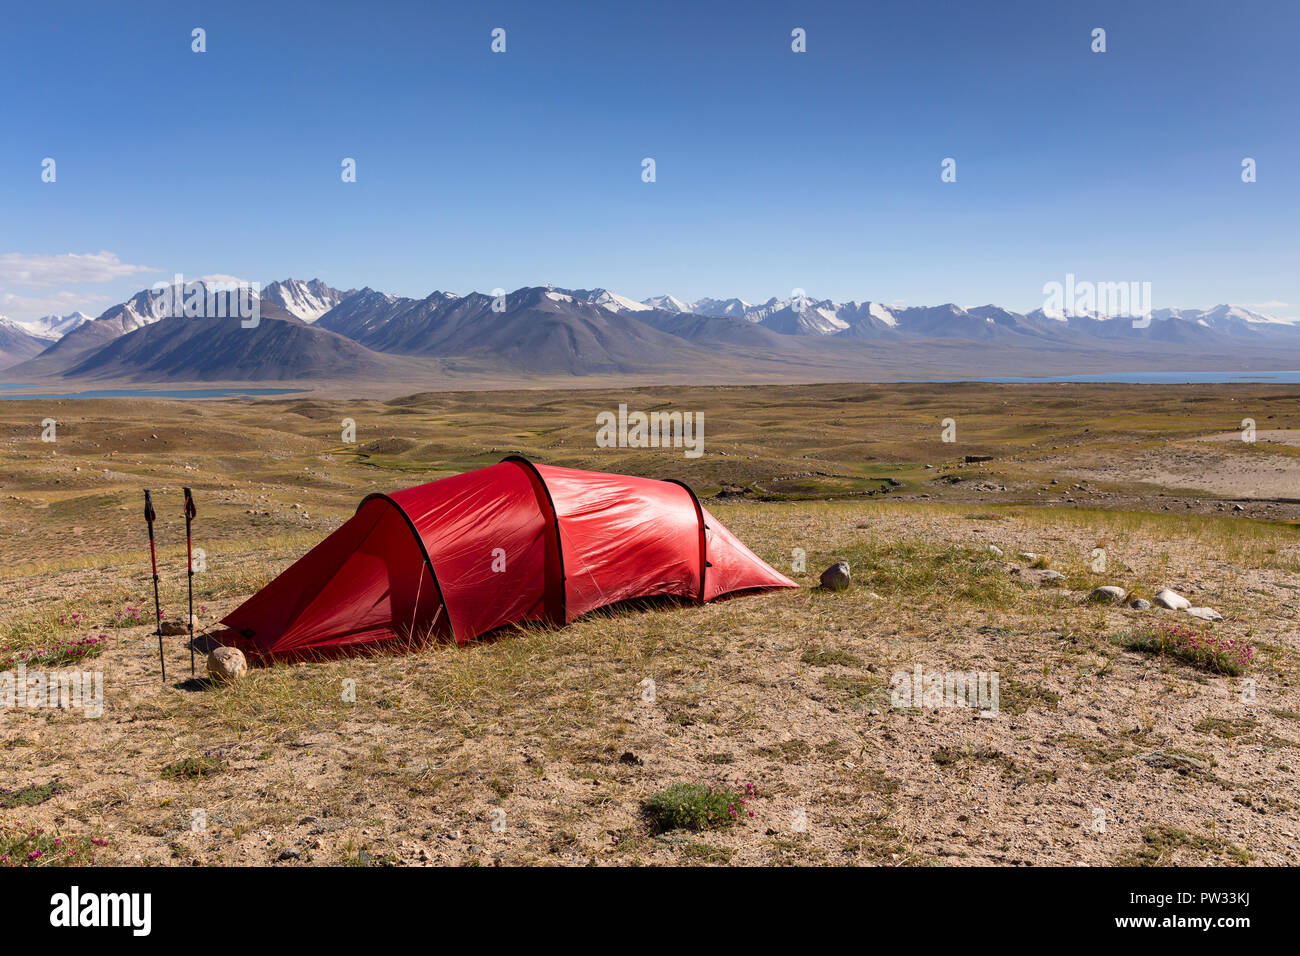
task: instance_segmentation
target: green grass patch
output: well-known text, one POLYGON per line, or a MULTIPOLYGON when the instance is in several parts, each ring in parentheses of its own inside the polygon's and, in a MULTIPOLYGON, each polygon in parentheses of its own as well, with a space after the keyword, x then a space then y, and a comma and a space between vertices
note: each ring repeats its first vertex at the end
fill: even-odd
POLYGON ((1292 811, 1296 809, 1296 804, 1284 798, 1265 793, 1266 794, 1236 794, 1233 798, 1233 802, 1246 807, 1257 813, 1280 812, 1292 811))
POLYGON ((1198 733, 1217 736, 1226 739, 1242 736, 1254 730, 1258 725, 1255 720, 1248 718, 1215 718, 1207 717, 1195 725, 1193 729, 1198 733))
POLYGON ((1024 682, 1008 677, 999 684, 999 709, 1014 715, 1022 714, 1031 708, 1040 708, 1054 711, 1060 702, 1060 694, 1041 686, 1024 682))
POLYGON ((115 628, 128 628, 147 625, 154 627, 153 612, 146 610, 142 605, 128 605, 116 612, 108 621, 108 626, 115 628))
POLYGON ((45 802, 54 796, 69 789, 67 786, 56 780, 40 785, 32 785, 12 791, 0 789, 0 809, 12 809, 35 806, 45 802))
POLYGON ((214 775, 222 771, 225 765, 223 761, 206 756, 190 757, 175 761, 165 766, 161 772, 162 779, 190 779, 214 775))
POLYGON ((10 669, 21 663, 31 670, 43 670, 54 669, 98 657, 102 654, 107 637, 100 633, 96 636, 68 640, 58 639, 47 645, 19 649, 8 647, 0 647, 0 670, 10 669))
POLYGON ((1126 649, 1175 659, 1206 672, 1238 677, 1247 670, 1256 653, 1255 648, 1247 642, 1214 634, 1206 629, 1192 628, 1179 624, 1163 624, 1116 636, 1113 641, 1126 649))
POLYGON ((643 802, 643 810, 653 830, 660 833, 678 829, 698 831, 729 827, 749 814, 747 805, 754 795, 753 786, 747 785, 742 791, 726 786, 714 786, 690 782, 678 782, 653 794, 643 802))
POLYGON ((1249 864, 1251 857, 1246 851, 1234 845, 1213 837, 1194 834, 1176 827, 1162 824, 1142 828, 1142 844, 1135 850, 1120 856, 1115 863, 1122 866, 1166 866, 1172 863, 1177 852, 1181 850, 1218 858, 1223 858, 1242 865, 1249 864))
POLYGON ((821 683, 830 690, 835 691, 847 697, 850 706, 882 709, 890 706, 890 698, 889 687, 880 679, 870 675, 858 676, 831 674, 824 674, 821 679, 821 683))
POLYGON ((852 653, 836 648, 823 647, 819 648, 810 647, 803 652, 801 662, 814 666, 825 667, 835 665, 849 667, 859 667, 864 666, 862 660, 852 653))
POLYGON ((796 762, 807 756, 812 748, 803 740, 796 737, 778 744, 756 748, 755 753, 765 757, 781 759, 787 762, 796 762))
POLYGON ((843 552, 810 557, 810 563, 834 560, 846 560, 853 570, 854 582, 850 587, 874 591, 894 598, 947 604, 962 601, 985 607, 1004 606, 1019 590, 998 565, 988 560, 988 551, 952 545, 944 546, 920 539, 868 540, 843 552))
POLYGON ((93 863, 95 853, 107 844, 105 840, 81 836, 65 837, 38 829, 22 834, 10 834, 0 833, 0 867, 38 867, 88 865, 93 863))
POLYGON ((734 851, 728 848, 705 844, 689 844, 683 848, 683 857, 694 862, 717 865, 724 865, 730 861, 734 851))
POLYGON ((1104 740, 1096 740, 1078 735, 1065 735, 1060 741, 1079 751, 1087 763, 1095 765, 1110 764, 1138 753, 1136 748, 1104 740))

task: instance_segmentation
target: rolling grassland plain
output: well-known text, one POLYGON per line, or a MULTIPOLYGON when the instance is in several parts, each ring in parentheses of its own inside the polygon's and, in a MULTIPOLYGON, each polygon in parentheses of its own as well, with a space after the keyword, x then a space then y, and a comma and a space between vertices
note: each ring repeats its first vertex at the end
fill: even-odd
POLYGON ((1272 385, 844 385, 442 392, 351 400, 341 388, 261 400, 0 401, 0 671, 27 660, 103 673, 103 712, 0 706, 0 858, 22 863, 311 865, 518 864, 1029 865, 1300 864, 1300 387, 1272 385), (186 604, 182 485, 196 492, 195 542, 207 565, 195 578, 197 613, 205 630, 343 522, 366 493, 399 489, 498 461, 510 453, 557 465, 686 480, 733 533, 804 587, 690 606, 652 602, 593 613, 566 627, 509 629, 468 645, 260 668, 229 686, 190 679, 185 636, 167 637, 168 682, 159 680, 141 489, 154 489, 164 617, 177 618, 186 604), (681 449, 596 448, 596 416, 619 407, 704 414, 704 455, 689 459, 681 449), (892 706, 891 681, 921 673, 997 675, 997 715, 959 706, 892 706), (1165 587, 1223 615, 1211 622, 1174 610, 1091 603, 1102 584, 1148 600, 1165 587), (818 588, 819 572, 843 559, 853 580, 843 592, 818 588), (45 419, 55 419, 55 441, 41 441, 45 419))

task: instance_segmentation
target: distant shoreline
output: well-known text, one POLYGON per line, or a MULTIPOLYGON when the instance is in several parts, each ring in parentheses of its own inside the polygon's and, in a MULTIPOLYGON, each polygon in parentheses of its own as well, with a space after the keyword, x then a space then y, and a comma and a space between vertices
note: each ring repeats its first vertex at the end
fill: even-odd
POLYGON ((975 381, 1002 384, 1096 383, 1173 385, 1182 384, 1300 384, 1300 370, 1278 370, 1274 371, 1189 371, 1159 372, 1120 372, 1032 377, 1009 376, 981 378, 975 381))
POLYGON ((33 385, 0 383, 0 401, 9 400, 77 400, 134 397, 197 399, 220 398, 255 397, 301 393, 310 390, 299 388, 224 387, 220 388, 154 389, 105 389, 63 393, 41 393, 17 392, 9 394, 8 389, 24 389, 38 387, 33 385))
MULTIPOLYGON (((1300 370, 1240 371, 1129 371, 1085 373, 1071 375, 922 378, 883 378, 872 380, 789 381, 779 384, 807 386, 847 384, 882 385, 943 384, 1039 385, 1060 384, 1189 385, 1279 385, 1300 384, 1300 370)), ((57 383, 0 383, 0 401, 47 400, 86 400, 128 398, 181 399, 223 399, 271 397, 327 392, 333 387, 354 391, 355 382, 297 383, 291 387, 268 387, 230 383, 217 386, 188 385, 184 387, 112 387, 74 391, 30 391, 39 388, 57 388, 57 383)), ((616 380, 594 376, 586 381, 572 382, 552 380, 473 382, 444 382, 438 386, 416 382, 383 390, 397 397, 431 391, 454 392, 538 390, 545 391, 635 389, 683 387, 684 383, 668 380, 658 383, 633 377, 621 384, 616 380)), ((707 384, 719 388, 777 384, 726 380, 707 384)))

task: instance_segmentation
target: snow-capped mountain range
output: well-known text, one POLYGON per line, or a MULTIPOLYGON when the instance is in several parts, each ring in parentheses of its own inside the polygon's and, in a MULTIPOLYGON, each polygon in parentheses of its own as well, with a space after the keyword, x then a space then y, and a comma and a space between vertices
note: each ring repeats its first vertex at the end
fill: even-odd
MULTIPOLYGON (((738 298, 723 299, 705 298, 687 303, 671 295, 655 296, 629 306, 627 298, 602 290, 573 292, 576 297, 618 311, 637 311, 649 308, 676 313, 737 318, 761 325, 785 334, 833 335, 867 327, 898 329, 911 326, 914 330, 942 334, 946 331, 969 331, 971 324, 965 317, 972 317, 989 325, 1012 324, 1019 318, 1034 323, 1053 320, 1067 327, 1087 328, 1090 323, 1120 323, 1139 329, 1147 326, 1141 322, 1135 327, 1131 318, 1116 318, 1097 313, 1060 313, 1038 309, 1023 314, 992 305, 964 308, 953 304, 931 307, 904 307, 872 301, 842 303, 827 299, 819 300, 806 296, 774 298, 757 305, 738 298)), ((1223 304, 1204 310, 1168 308, 1151 311, 1150 325, 1176 320, 1231 334, 1240 333, 1244 328, 1272 326, 1293 327, 1293 323, 1238 306, 1223 304)))
MULTIPOLYGON (((966 308, 953 304, 905 307, 867 300, 845 302, 801 296, 751 303, 739 298, 703 298, 689 303, 668 294, 639 301, 604 288, 568 290, 546 285, 556 301, 569 300, 593 305, 617 314, 640 315, 651 312, 742 320, 784 335, 870 337, 910 333, 945 338, 962 337, 997 327, 1041 334, 1066 329, 1121 336, 1126 328, 1136 331, 1173 322, 1230 334, 1300 331, 1298 326, 1244 307, 1224 304, 1207 309, 1164 308, 1151 311, 1149 324, 1092 313, 1059 313, 1037 309, 1024 314, 993 305, 966 308)), ((359 295, 372 311, 371 323, 382 325, 396 304, 418 301, 369 289, 340 291, 316 279, 305 281, 291 278, 270 283, 260 291, 263 303, 271 302, 305 322, 314 323, 348 299, 359 295)), ((0 319, 36 338, 52 342, 90 322, 113 320, 123 333, 156 322, 165 315, 158 292, 145 290, 94 318, 81 312, 21 322, 0 319)), ((442 302, 452 302, 466 297, 442 291, 431 294, 442 302)))
MULTIPOLYGON (((155 290, 143 290, 126 302, 113 306, 96 318, 79 311, 60 316, 51 315, 32 320, 19 321, 0 316, 0 321, 6 321, 41 340, 56 341, 88 322, 106 318, 122 319, 125 332, 155 322, 164 316, 163 302, 155 290)), ((318 279, 308 281, 289 279, 271 283, 261 290, 261 301, 273 303, 306 322, 313 322, 354 292, 333 289, 318 279)))
POLYGON ((92 319, 80 312, 22 323, 0 319, 0 367, 19 377, 162 375, 149 356, 168 348, 168 379, 258 376, 323 374, 341 375, 387 368, 385 354, 408 370, 422 362, 469 358, 476 366, 549 374, 639 374, 647 368, 707 370, 722 361, 752 369, 755 360, 779 372, 789 366, 805 376, 854 374, 888 361, 896 376, 940 354, 947 368, 1009 363, 1031 375, 1043 361, 1106 368, 1123 362, 1164 363, 1238 358, 1260 368, 1300 361, 1300 326, 1239 306, 1154 310, 1147 320, 1035 310, 1022 313, 991 304, 969 308, 953 304, 905 307, 870 300, 842 302, 802 295, 755 304, 739 298, 704 298, 689 303, 668 294, 638 301, 605 288, 523 287, 507 294, 434 292, 420 300, 368 289, 342 291, 315 280, 284 279, 261 290, 263 332, 253 335, 222 334, 220 355, 203 347, 208 331, 191 319, 169 316, 167 298, 155 289, 144 290, 92 319), (278 366, 264 352, 273 345, 286 360, 278 366))

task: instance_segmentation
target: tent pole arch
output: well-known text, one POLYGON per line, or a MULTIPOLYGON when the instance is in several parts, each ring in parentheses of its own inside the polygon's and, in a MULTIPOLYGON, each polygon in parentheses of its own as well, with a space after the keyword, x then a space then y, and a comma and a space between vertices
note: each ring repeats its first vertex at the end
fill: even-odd
POLYGON ((699 603, 702 604, 706 603, 706 580, 707 570, 710 565, 707 559, 707 525, 705 524, 704 513, 698 497, 691 487, 684 482, 676 479, 666 479, 667 482, 682 487, 689 494, 696 512, 699 529, 699 558, 700 562, 699 603))
POLYGON ((523 456, 511 455, 502 459, 502 463, 509 462, 519 465, 528 472, 535 485, 541 492, 538 502, 548 520, 555 539, 555 552, 558 564, 558 613, 552 614, 552 623, 558 626, 562 626, 567 623, 567 579, 558 513, 549 489, 540 472, 532 462, 523 456))
POLYGON ((410 517, 400 504, 387 494, 379 493, 372 493, 364 498, 357 507, 358 514, 364 506, 372 500, 379 499, 384 500, 400 514, 410 530, 423 557, 433 583, 440 607, 447 612, 447 623, 450 636, 455 643, 456 639, 452 617, 444 597, 433 563, 426 547, 422 536, 410 517))

